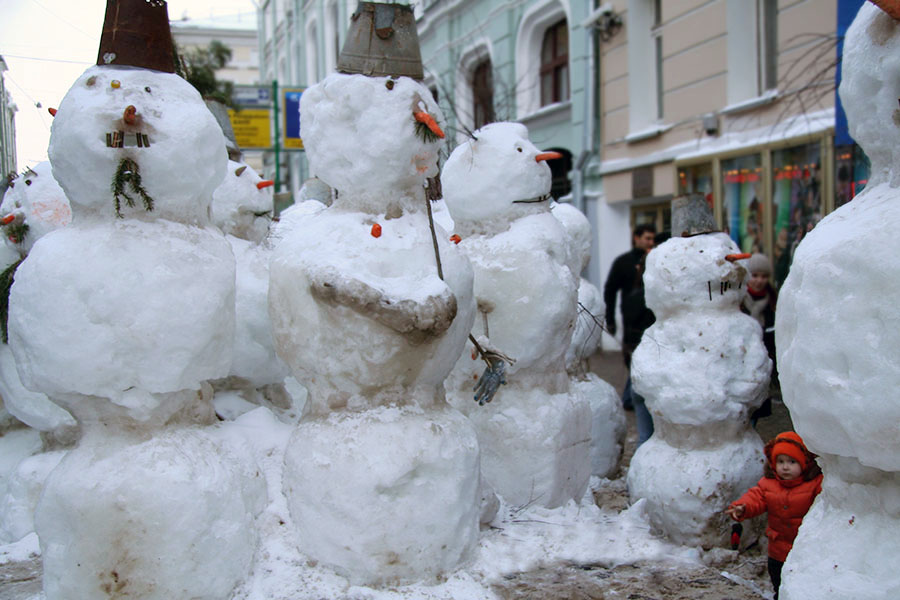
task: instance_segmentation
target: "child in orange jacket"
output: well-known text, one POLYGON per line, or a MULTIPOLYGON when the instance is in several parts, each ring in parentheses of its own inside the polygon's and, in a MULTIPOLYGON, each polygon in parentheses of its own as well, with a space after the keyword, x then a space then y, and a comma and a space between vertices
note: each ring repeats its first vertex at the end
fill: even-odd
POLYGON ((799 435, 793 432, 783 432, 765 445, 765 453, 768 460, 763 478, 725 511, 737 522, 768 512, 766 535, 768 539, 768 569, 775 591, 775 600, 777 600, 783 564, 792 546, 803 518, 811 506, 815 498, 821 491, 822 476, 821 470, 815 461, 816 455, 808 451, 799 435))

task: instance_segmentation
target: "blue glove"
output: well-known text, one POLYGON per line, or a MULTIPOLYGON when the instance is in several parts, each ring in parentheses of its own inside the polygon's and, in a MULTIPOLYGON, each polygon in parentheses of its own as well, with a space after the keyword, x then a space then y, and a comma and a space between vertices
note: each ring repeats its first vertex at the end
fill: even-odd
POLYGON ((499 387, 499 386, 507 383, 505 376, 505 361, 498 359, 493 359, 484 371, 478 381, 474 389, 475 393, 474 399, 480 405, 491 402, 499 387))

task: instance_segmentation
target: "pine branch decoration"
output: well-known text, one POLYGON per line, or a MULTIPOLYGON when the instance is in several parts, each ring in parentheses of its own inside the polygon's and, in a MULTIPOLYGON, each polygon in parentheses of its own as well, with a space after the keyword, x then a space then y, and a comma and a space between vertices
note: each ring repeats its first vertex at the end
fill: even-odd
POLYGON ((439 141, 441 138, 430 129, 427 124, 416 120, 415 127, 415 131, 417 136, 427 143, 431 143, 439 141))
POLYGON ((8 317, 9 299, 10 291, 14 281, 14 275, 16 270, 25 258, 22 258, 10 266, 0 274, 0 335, 3 343, 8 343, 8 317))
POLYGON ((29 225, 24 222, 14 222, 4 227, 4 232, 9 240, 16 244, 22 244, 29 230, 29 225))
POLYGON ((147 212, 152 211, 154 207, 154 202, 142 185, 141 177, 138 164, 132 158, 123 158, 119 164, 113 179, 111 188, 114 198, 115 213, 118 218, 123 218, 121 211, 121 197, 125 198, 126 206, 135 207, 135 200, 126 190, 126 186, 130 186, 132 194, 139 195, 147 212))

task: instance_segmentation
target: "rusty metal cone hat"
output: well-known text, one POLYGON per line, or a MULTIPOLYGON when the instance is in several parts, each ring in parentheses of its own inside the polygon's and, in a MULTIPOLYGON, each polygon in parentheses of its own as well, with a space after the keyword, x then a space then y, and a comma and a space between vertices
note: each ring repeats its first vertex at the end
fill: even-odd
POLYGON ((167 9, 167 3, 163 0, 108 0, 97 60, 97 65, 130 66, 175 73, 174 50, 167 9))
POLYGON ((896 20, 900 20, 900 0, 869 0, 894 19, 896 20))
POLYGON ((704 195, 699 193, 694 193, 674 198, 671 204, 671 230, 673 236, 685 237, 718 231, 711 206, 704 195))
POLYGON ((404 76, 419 80, 424 79, 424 74, 414 14, 412 8, 406 5, 369 2, 360 2, 355 13, 351 16, 351 23, 337 65, 337 70, 342 73, 397 77, 404 76))

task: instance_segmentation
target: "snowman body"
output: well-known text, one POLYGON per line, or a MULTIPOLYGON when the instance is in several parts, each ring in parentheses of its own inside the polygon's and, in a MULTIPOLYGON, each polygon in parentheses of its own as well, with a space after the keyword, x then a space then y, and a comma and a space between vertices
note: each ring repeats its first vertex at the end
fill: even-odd
MULTIPOLYGON (((579 277, 575 325, 565 359, 566 367, 570 377, 570 385, 581 390, 582 395, 589 400, 591 411, 591 474, 600 477, 613 477, 618 470, 627 431, 625 413, 618 393, 613 386, 590 371, 588 361, 600 347, 602 332, 601 319, 605 312, 605 304, 600 290, 585 278, 579 277)), ((590 223, 584 214, 571 204, 559 203, 552 207, 552 213, 562 224, 569 236, 572 257, 571 270, 575 273, 580 273, 586 268, 590 259, 590 250, 592 233, 590 223)))
POLYGON ((234 328, 234 257, 222 234, 207 223, 210 195, 224 175, 225 157, 223 134, 195 90, 176 75, 131 67, 89 67, 63 99, 52 128, 50 151, 53 172, 73 206, 73 224, 40 237, 17 272, 10 298, 10 343, 23 384, 52 398, 70 411, 82 428, 81 442, 49 476, 34 517, 44 557, 44 585, 47 598, 95 598, 115 594, 146 598, 225 598, 249 570, 255 547, 254 517, 266 492, 249 457, 227 451, 194 425, 213 421, 206 380, 228 374, 234 328))
POLYGON ((900 352, 894 334, 898 313, 895 300, 900 296, 896 252, 900 247, 895 232, 900 219, 900 170, 896 167, 899 136, 895 115, 900 71, 900 24, 874 5, 865 2, 846 35, 840 93, 847 112, 850 131, 871 161, 871 176, 863 192, 824 219, 799 244, 788 277, 780 293, 776 329, 779 371, 784 397, 796 429, 812 452, 816 452, 824 473, 823 488, 804 520, 784 567, 780 597, 788 600, 861 598, 886 599, 900 596, 900 579, 894 561, 900 547, 900 453, 900 404, 895 391, 900 378, 900 352))
POLYGON ((270 265, 269 305, 277 351, 309 393, 310 415, 299 423, 286 449, 284 485, 301 550, 357 583, 382 583, 430 578, 466 560, 478 538, 478 444, 470 424, 445 403, 441 384, 460 353, 474 316, 471 269, 464 255, 437 229, 441 271, 439 275, 423 189, 425 177, 435 175, 438 143, 418 136, 413 112, 425 112, 443 119, 427 88, 410 79, 333 74, 303 93, 304 139, 313 172, 339 193, 333 205, 311 213, 282 231, 270 265))
MULTIPOLYGON (((749 425, 749 414, 763 402, 772 364, 763 345, 759 323, 739 311, 746 269, 725 257, 740 251, 725 233, 713 233, 684 238, 672 238, 648 254, 644 282, 647 306, 654 312, 657 321, 645 331, 632 359, 632 377, 636 391, 644 397, 654 420, 654 435, 635 452, 626 478, 632 502, 645 497, 652 526, 677 543, 708 548, 725 544, 730 526, 722 511, 763 475, 762 441, 749 425)), ((742 542, 754 541, 759 531, 746 531, 742 542)))
POLYGON ((471 419, 479 435, 484 476, 497 493, 513 504, 536 502, 552 508, 573 499, 580 500, 589 479, 590 407, 578 390, 570 387, 564 358, 571 339, 576 311, 577 275, 571 271, 572 255, 568 235, 549 207, 550 169, 537 158, 540 153, 528 139, 525 126, 498 122, 476 131, 474 139, 456 148, 445 166, 442 181, 445 200, 462 247, 469 257, 475 271, 475 293, 478 309, 472 335, 489 339, 490 345, 516 360, 507 370, 507 384, 501 387, 493 401, 481 407, 473 402, 473 387, 485 364, 469 349, 459 357, 447 384, 452 403, 471 419))

